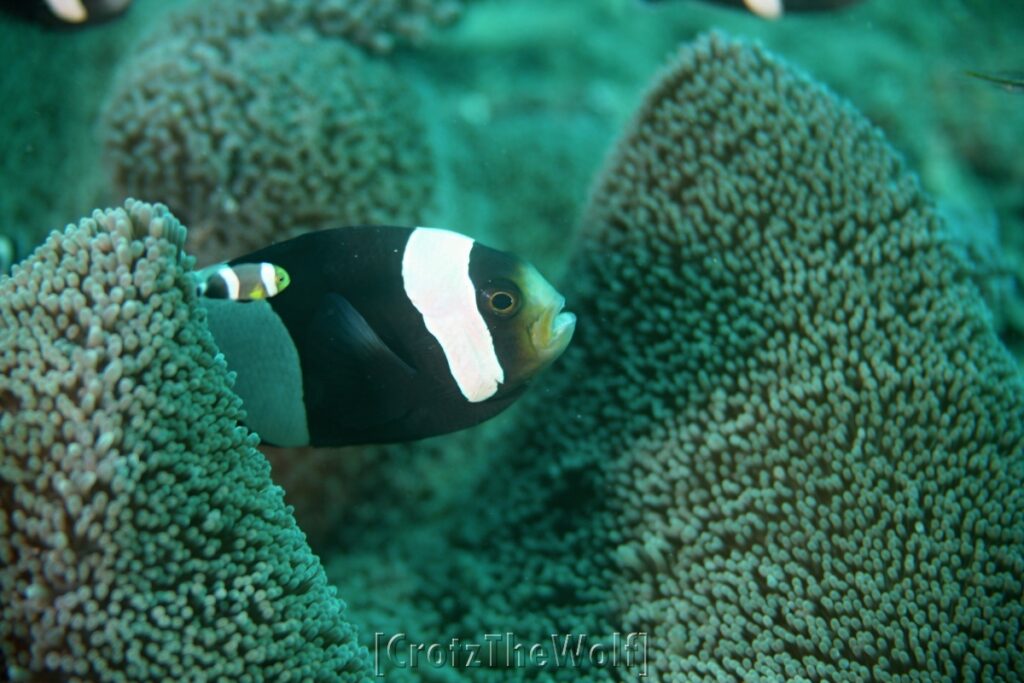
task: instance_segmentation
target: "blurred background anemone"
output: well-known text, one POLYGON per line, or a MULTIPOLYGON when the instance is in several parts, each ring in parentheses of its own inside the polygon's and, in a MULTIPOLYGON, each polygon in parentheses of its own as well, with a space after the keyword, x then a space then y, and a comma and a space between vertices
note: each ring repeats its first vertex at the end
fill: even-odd
POLYGON ((124 16, 82 31, 53 31, 1 17, 9 38, 0 45, 12 74, 2 82, 0 124, 19 133, 2 139, 5 187, 0 196, 0 225, 22 255, 53 225, 133 193, 168 202, 210 246, 209 260, 270 235, 356 220, 408 221, 457 227, 498 246, 529 255, 546 273, 559 271, 595 168, 632 109, 650 75, 677 44, 712 26, 759 38, 849 99, 886 133, 948 215, 951 235, 969 249, 1005 340, 1016 350, 1021 341, 1020 280, 1024 247, 1024 155, 1020 154, 1021 96, 966 75, 966 71, 1012 72, 1024 5, 957 0, 866 1, 839 12, 789 16, 777 23, 695 0, 655 3, 620 0, 469 2, 426 0, 295 2, 218 0, 214 3, 137 1, 124 16), (160 177, 133 153, 157 152, 174 161, 160 177))
POLYGON ((375 62, 342 40, 317 40, 291 33, 258 32, 240 37, 211 32, 160 35, 126 63, 108 99, 102 123, 106 159, 116 191, 123 196, 159 197, 173 207, 190 227, 190 247, 203 265, 231 258, 286 237, 316 228, 375 223, 414 224, 432 205, 435 171, 422 120, 423 104, 396 70, 384 63, 375 62))

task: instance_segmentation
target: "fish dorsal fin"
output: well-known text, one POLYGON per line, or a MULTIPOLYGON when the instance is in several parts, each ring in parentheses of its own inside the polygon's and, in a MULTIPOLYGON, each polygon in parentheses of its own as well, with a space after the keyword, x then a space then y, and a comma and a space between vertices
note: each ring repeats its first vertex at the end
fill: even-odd
POLYGON ((305 403, 313 441, 326 440, 328 434, 349 435, 369 434, 383 425, 399 419, 412 409, 411 386, 417 373, 388 346, 347 299, 336 293, 330 293, 323 296, 309 325, 302 347, 304 371, 305 403))

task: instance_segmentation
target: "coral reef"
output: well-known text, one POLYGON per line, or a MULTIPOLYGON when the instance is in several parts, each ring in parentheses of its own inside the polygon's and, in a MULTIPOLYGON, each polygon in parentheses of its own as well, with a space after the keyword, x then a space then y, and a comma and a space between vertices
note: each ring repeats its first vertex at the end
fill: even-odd
MULTIPOLYGON (((191 226, 191 248, 203 263, 233 257, 299 231, 346 224, 406 222, 415 224, 432 201, 433 163, 419 117, 419 101, 390 66, 372 61, 342 40, 329 40, 281 30, 235 34, 181 21, 172 29, 163 28, 147 39, 122 68, 106 106, 103 122, 104 149, 118 193, 160 198, 191 226)), ((205 5, 186 17, 215 17, 205 5)))
MULTIPOLYGON (((496 447, 481 446, 477 482, 459 482, 464 505, 443 515, 432 500, 403 495, 380 476, 376 490, 351 511, 333 541, 346 552, 325 559, 330 577, 351 597, 352 615, 370 631, 402 626, 414 643, 457 637, 482 643, 484 633, 514 631, 524 642, 547 642, 549 633, 647 631, 652 677, 708 680, 758 677, 815 680, 1018 678, 1024 675, 1021 592, 1024 569, 1024 408, 1021 376, 998 338, 965 263, 942 233, 936 212, 880 133, 829 91, 763 50, 719 35, 682 50, 657 80, 593 190, 568 297, 581 319, 575 344, 496 447), (387 565, 386 579, 369 571, 373 557, 387 565)), ((508 670, 474 669, 467 676, 507 681, 508 670)), ((623 675, 594 665, 589 677, 623 675)), ((399 667, 397 679, 422 673, 399 667)), ((558 670, 567 681, 581 672, 558 670)))
POLYGON ((97 212, 51 238, 9 277, 0 278, 0 557, 0 651, 6 680, 120 681, 129 680, 361 680, 370 665, 339 600, 271 479, 268 463, 254 447, 257 438, 238 425, 245 415, 194 299, 189 257, 180 255, 186 229, 163 206, 128 200, 123 208, 97 212))

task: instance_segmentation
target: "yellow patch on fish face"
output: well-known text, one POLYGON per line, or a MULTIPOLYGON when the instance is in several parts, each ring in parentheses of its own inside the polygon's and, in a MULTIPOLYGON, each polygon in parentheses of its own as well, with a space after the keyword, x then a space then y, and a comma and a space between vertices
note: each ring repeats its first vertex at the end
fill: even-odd
POLYGON ((290 278, 286 270, 280 266, 268 263, 258 263, 259 273, 259 279, 250 292, 248 298, 256 300, 261 299, 270 298, 280 293, 290 282, 290 278))
POLYGON ((274 267, 275 279, 277 287, 277 292, 279 293, 285 289, 290 283, 290 276, 284 268, 275 265, 274 267))
POLYGON ((531 377, 552 363, 565 351, 573 335, 576 323, 575 315, 564 310, 565 299, 532 265, 522 262, 516 276, 523 300, 518 314, 523 320, 520 326, 521 354, 518 360, 519 372, 525 377, 531 377))

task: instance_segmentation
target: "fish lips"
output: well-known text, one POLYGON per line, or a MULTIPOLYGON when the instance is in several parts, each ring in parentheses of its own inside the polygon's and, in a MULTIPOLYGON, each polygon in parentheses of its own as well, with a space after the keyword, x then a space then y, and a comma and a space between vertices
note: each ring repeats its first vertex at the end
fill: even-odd
POLYGON ((553 361, 563 352, 570 342, 575 329, 576 321, 576 315, 564 310, 565 298, 560 296, 553 304, 547 307, 540 317, 530 327, 530 340, 543 365, 546 365, 553 361))

